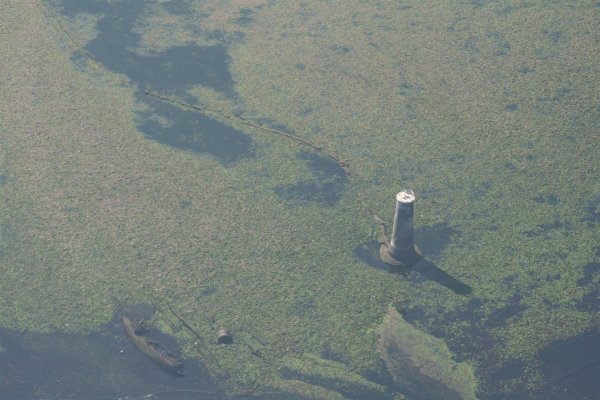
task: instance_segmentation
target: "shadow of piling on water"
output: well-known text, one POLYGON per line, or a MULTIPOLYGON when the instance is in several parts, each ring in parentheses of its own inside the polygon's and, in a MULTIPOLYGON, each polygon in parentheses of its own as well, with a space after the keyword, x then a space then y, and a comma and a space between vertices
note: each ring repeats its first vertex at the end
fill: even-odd
POLYGON ((381 261, 380 252, 381 243, 374 241, 370 241, 355 248, 354 253, 358 258, 370 266, 390 273, 399 275, 416 280, 416 276, 412 273, 414 272, 445 287, 458 295, 469 296, 472 292, 472 288, 447 273, 421 255, 416 255, 408 262, 403 265, 391 265, 381 261))

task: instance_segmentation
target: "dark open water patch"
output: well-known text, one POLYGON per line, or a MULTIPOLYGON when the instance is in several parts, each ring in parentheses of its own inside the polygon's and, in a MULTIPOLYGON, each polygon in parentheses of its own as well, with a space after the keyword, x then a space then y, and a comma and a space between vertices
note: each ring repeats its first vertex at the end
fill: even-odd
MULTIPOLYGON (((18 333, 0 329, 0 341, 5 351, 0 352, 0 391, 2 399, 19 400, 42 399, 103 399, 134 398, 173 400, 210 399, 227 399, 226 395, 198 360, 184 360, 186 377, 178 377, 168 374, 143 355, 126 337, 122 324, 114 322, 101 332, 86 335, 18 333)), ((174 342, 165 335, 154 333, 154 337, 173 349, 174 342)))
POLYGON ((450 242, 452 237, 461 237, 462 235, 458 229, 452 227, 447 223, 443 222, 427 226, 425 226, 415 230, 415 241, 424 256, 428 258, 434 258, 440 255, 450 242))
POLYGON ((587 264, 583 267, 584 271, 584 276, 577 281, 577 286, 586 286, 592 284, 594 275, 600 274, 600 262, 592 262, 587 264))
POLYGON ((521 304, 522 296, 518 294, 515 294, 509 298, 506 305, 502 307, 498 308, 490 313, 485 322, 485 326, 492 328, 506 326, 507 321, 511 318, 517 317, 523 313, 527 308, 525 305, 521 304))
POLYGON ((600 309, 600 290, 596 288, 591 290, 580 299, 575 305, 576 309, 580 311, 587 312, 592 312, 597 313, 600 309))
POLYGON ((552 231, 561 230, 564 234, 566 236, 570 235, 572 228, 571 224, 568 220, 563 222, 557 215, 553 221, 546 224, 538 224, 536 229, 525 231, 524 230, 523 234, 528 237, 535 237, 542 236, 548 238, 552 233, 552 231))
POLYGON ((240 11, 240 16, 237 18, 236 23, 242 26, 248 25, 253 21, 253 17, 254 11, 252 8, 242 8, 240 11))
POLYGON ((330 158, 316 153, 306 151, 302 151, 298 154, 298 158, 305 160, 312 175, 311 179, 301 180, 293 184, 285 185, 279 185, 274 189, 276 194, 287 203, 292 206, 313 203, 326 207, 333 207, 341 198, 347 182, 347 178, 345 172, 336 161, 330 158))
POLYGON ((570 338, 554 342, 540 352, 539 357, 542 370, 546 379, 546 384, 539 393, 534 393, 533 398, 548 400, 595 400, 600 399, 600 332, 592 331, 570 338))
POLYGON ((171 0, 166 2, 162 3, 162 7, 173 14, 180 15, 184 15, 190 12, 188 1, 184 0, 171 0))
POLYGON ((82 2, 78 0, 60 0, 65 16, 73 17, 83 13, 94 14, 101 17, 97 24, 98 35, 85 46, 85 50, 97 61, 113 72, 126 75, 133 84, 166 94, 185 96, 187 90, 196 85, 202 85, 228 95, 233 95, 233 81, 229 68, 230 61, 226 47, 222 44, 207 46, 200 46, 193 44, 174 46, 150 55, 143 55, 136 52, 141 42, 141 35, 135 31, 146 8, 152 2, 146 1, 121 1, 91 0, 82 2))
MULTIPOLYGON (((0 399, 5 400, 212 400, 240 399, 260 400, 309 400, 315 397, 275 390, 260 394, 247 394, 229 397, 199 359, 184 359, 185 373, 183 377, 170 374, 155 364, 139 351, 128 339, 121 323, 116 320, 99 332, 85 335, 65 334, 47 334, 16 332, 0 329, 0 399)), ((152 336, 170 349, 175 349, 176 342, 166 335, 152 331, 152 336)))
POLYGON ((560 203, 560 198, 558 195, 550 194, 552 195, 545 196, 545 197, 541 195, 536 196, 533 200, 537 203, 542 204, 546 204, 554 206, 560 203))
POLYGON ((158 142, 178 149, 209 154, 216 158, 224 165, 228 165, 245 158, 254 156, 255 152, 252 138, 233 128, 203 114, 191 111, 187 111, 165 102, 151 98, 145 98, 146 104, 151 108, 138 114, 137 123, 139 128, 146 136, 158 142))
POLYGON ((589 227, 594 227, 600 224, 600 190, 597 190, 585 204, 584 208, 585 214, 583 220, 587 222, 589 227))
MULTIPOLYGON (((141 35, 135 31, 150 1, 97 1, 59 0, 63 14, 71 18, 84 13, 100 16, 96 27, 99 35, 85 46, 86 54, 111 71, 126 76, 137 89, 137 100, 148 107, 138 113, 137 126, 146 137, 176 148, 209 155, 226 165, 242 159, 255 156, 254 142, 250 136, 199 111, 186 110, 144 95, 145 90, 158 93, 162 96, 172 96, 191 104, 197 104, 196 99, 187 92, 195 86, 204 86, 230 97, 235 97, 234 84, 229 68, 230 60, 226 46, 222 44, 203 46, 192 44, 174 46, 158 52, 143 54, 135 50, 140 47, 141 35), (156 118, 167 122, 157 123, 156 118)), ((188 9, 185 3, 171 1, 162 6, 176 15, 188 9)), ((73 54, 74 61, 85 56, 81 54, 73 54)), ((215 36, 212 32, 206 36, 215 36)))
POLYGON ((494 56, 504 56, 508 54, 511 48, 510 43, 506 39, 503 34, 498 31, 487 31, 487 38, 492 42, 494 50, 494 56))
MULTIPOLYGON (((237 396, 228 396, 220 384, 228 379, 227 373, 217 376, 210 374, 201 359, 184 359, 184 375, 173 374, 161 368, 138 350, 127 336, 121 318, 116 317, 100 331, 86 335, 64 334, 59 333, 47 334, 20 332, 0 329, 0 399, 5 400, 217 400, 223 399, 276 400, 309 400, 315 397, 273 389, 258 394, 251 391, 237 396)), ((155 314, 156 308, 149 304, 120 305, 118 314, 127 315, 132 321, 149 320, 155 314)), ((142 334, 160 343, 160 347, 178 353, 178 344, 173 338, 150 327, 144 327, 142 334)))
POLYGON ((600 331, 591 331, 584 334, 553 342, 538 353, 538 362, 530 364, 526 360, 518 359, 505 360, 493 349, 502 347, 492 332, 499 327, 505 326, 508 318, 520 315, 526 309, 520 303, 521 297, 515 294, 504 307, 499 308, 486 318, 482 300, 474 298, 464 306, 450 313, 438 316, 434 313, 425 321, 418 305, 413 305, 413 314, 427 326, 431 334, 444 339, 458 360, 469 359, 479 360, 477 374, 480 381, 478 397, 481 400, 585 400, 600 399, 600 331), (539 370, 544 378, 537 389, 530 389, 531 382, 527 378, 532 368, 539 370), (461 330, 459 334, 446 332, 446 328, 455 329, 458 325, 461 330))
MULTIPOLYGON (((594 281, 598 275, 600 275, 600 262, 592 262, 587 264, 583 268, 583 277, 577 280, 577 286, 582 287, 590 286, 590 291, 582 297, 576 305, 575 305, 578 310, 586 312, 598 312, 600 309, 600 290, 596 284, 594 287, 594 281)), ((600 247, 596 251, 596 256, 600 258, 600 247)))

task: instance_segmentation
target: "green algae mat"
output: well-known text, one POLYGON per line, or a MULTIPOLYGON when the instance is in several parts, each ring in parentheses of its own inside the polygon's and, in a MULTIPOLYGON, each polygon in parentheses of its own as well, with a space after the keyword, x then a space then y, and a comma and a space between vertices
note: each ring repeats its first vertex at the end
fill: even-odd
MULTIPOLYGON (((250 0, 158 1, 2 0, 0 30, 0 328, 14 337, 21 332, 43 335, 124 335, 106 328, 127 305, 153 304, 152 327, 175 338, 183 358, 200 364, 230 397, 346 399, 420 399, 451 392, 452 398, 515 399, 593 399, 597 395, 600 360, 600 27, 600 4, 596 1, 332 1, 306 2, 250 0), (416 191, 415 237, 428 269, 385 267, 377 258, 381 221, 392 224, 395 194, 406 187, 416 191), (232 345, 216 345, 215 337, 222 326, 234 336, 232 345)), ((0 366, 12 350, 0 334, 0 366)), ((52 393, 30 393, 29 398, 52 397, 52 393)), ((14 380, 3 379, 0 390, 7 390, 14 380)), ((113 397, 128 395, 118 384, 113 397)), ((193 379, 193 367, 184 379, 193 379)))

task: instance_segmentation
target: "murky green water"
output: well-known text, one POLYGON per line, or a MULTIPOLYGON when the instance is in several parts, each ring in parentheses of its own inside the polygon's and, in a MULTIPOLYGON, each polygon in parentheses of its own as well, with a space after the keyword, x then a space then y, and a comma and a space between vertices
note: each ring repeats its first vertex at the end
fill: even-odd
POLYGON ((393 1, 338 2, 55 0, 23 2, 7 0, 0 21, 1 56, 0 147, 0 393, 10 399, 124 398, 181 399, 196 398, 439 399, 596 399, 600 394, 600 181, 600 6, 599 2, 393 1), (416 191, 415 240, 424 257, 409 267, 392 267, 379 260, 380 218, 391 232, 395 193, 405 187, 416 191), (117 317, 132 304, 153 304, 149 318, 153 334, 185 360, 186 377, 173 377, 148 360, 129 343, 117 317), (223 327, 234 334, 231 346, 215 344, 216 332, 223 327))

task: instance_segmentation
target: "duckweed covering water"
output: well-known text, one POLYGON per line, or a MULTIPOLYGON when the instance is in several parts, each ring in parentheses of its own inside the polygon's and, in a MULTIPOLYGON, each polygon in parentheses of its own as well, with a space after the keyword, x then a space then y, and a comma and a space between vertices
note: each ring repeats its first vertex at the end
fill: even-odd
POLYGON ((188 356, 201 356, 230 393, 256 394, 280 391, 324 397, 349 396, 352 390, 381 390, 365 376, 381 367, 376 345, 379 328, 391 302, 401 304, 414 327, 445 342, 456 361, 472 366, 478 381, 477 398, 499 395, 544 398, 547 378, 537 355, 557 341, 599 331, 598 274, 587 266, 599 262, 598 171, 600 115, 598 5, 594 2, 458 2, 398 1, 362 2, 171 1, 141 2, 8 1, 1 14, 0 187, 0 326, 19 331, 82 333, 98 330, 113 317, 116 304, 153 303, 158 308, 154 324, 177 338, 188 356), (442 253, 423 256, 474 291, 461 296, 423 275, 400 275, 369 267, 354 255, 354 249, 372 239, 374 213, 391 223, 395 193, 406 186, 417 192, 416 232, 444 224, 452 235, 442 253), (348 161, 349 177, 318 165, 330 155, 348 161), (212 339, 222 325, 236 334, 232 347, 215 346, 212 339), (278 126, 323 150, 317 151, 259 126, 278 126), (200 109, 196 111, 144 95, 147 89, 200 109), (340 356, 335 366, 314 361, 325 349, 340 356), (167 310, 170 305, 205 339, 199 340, 167 310))

